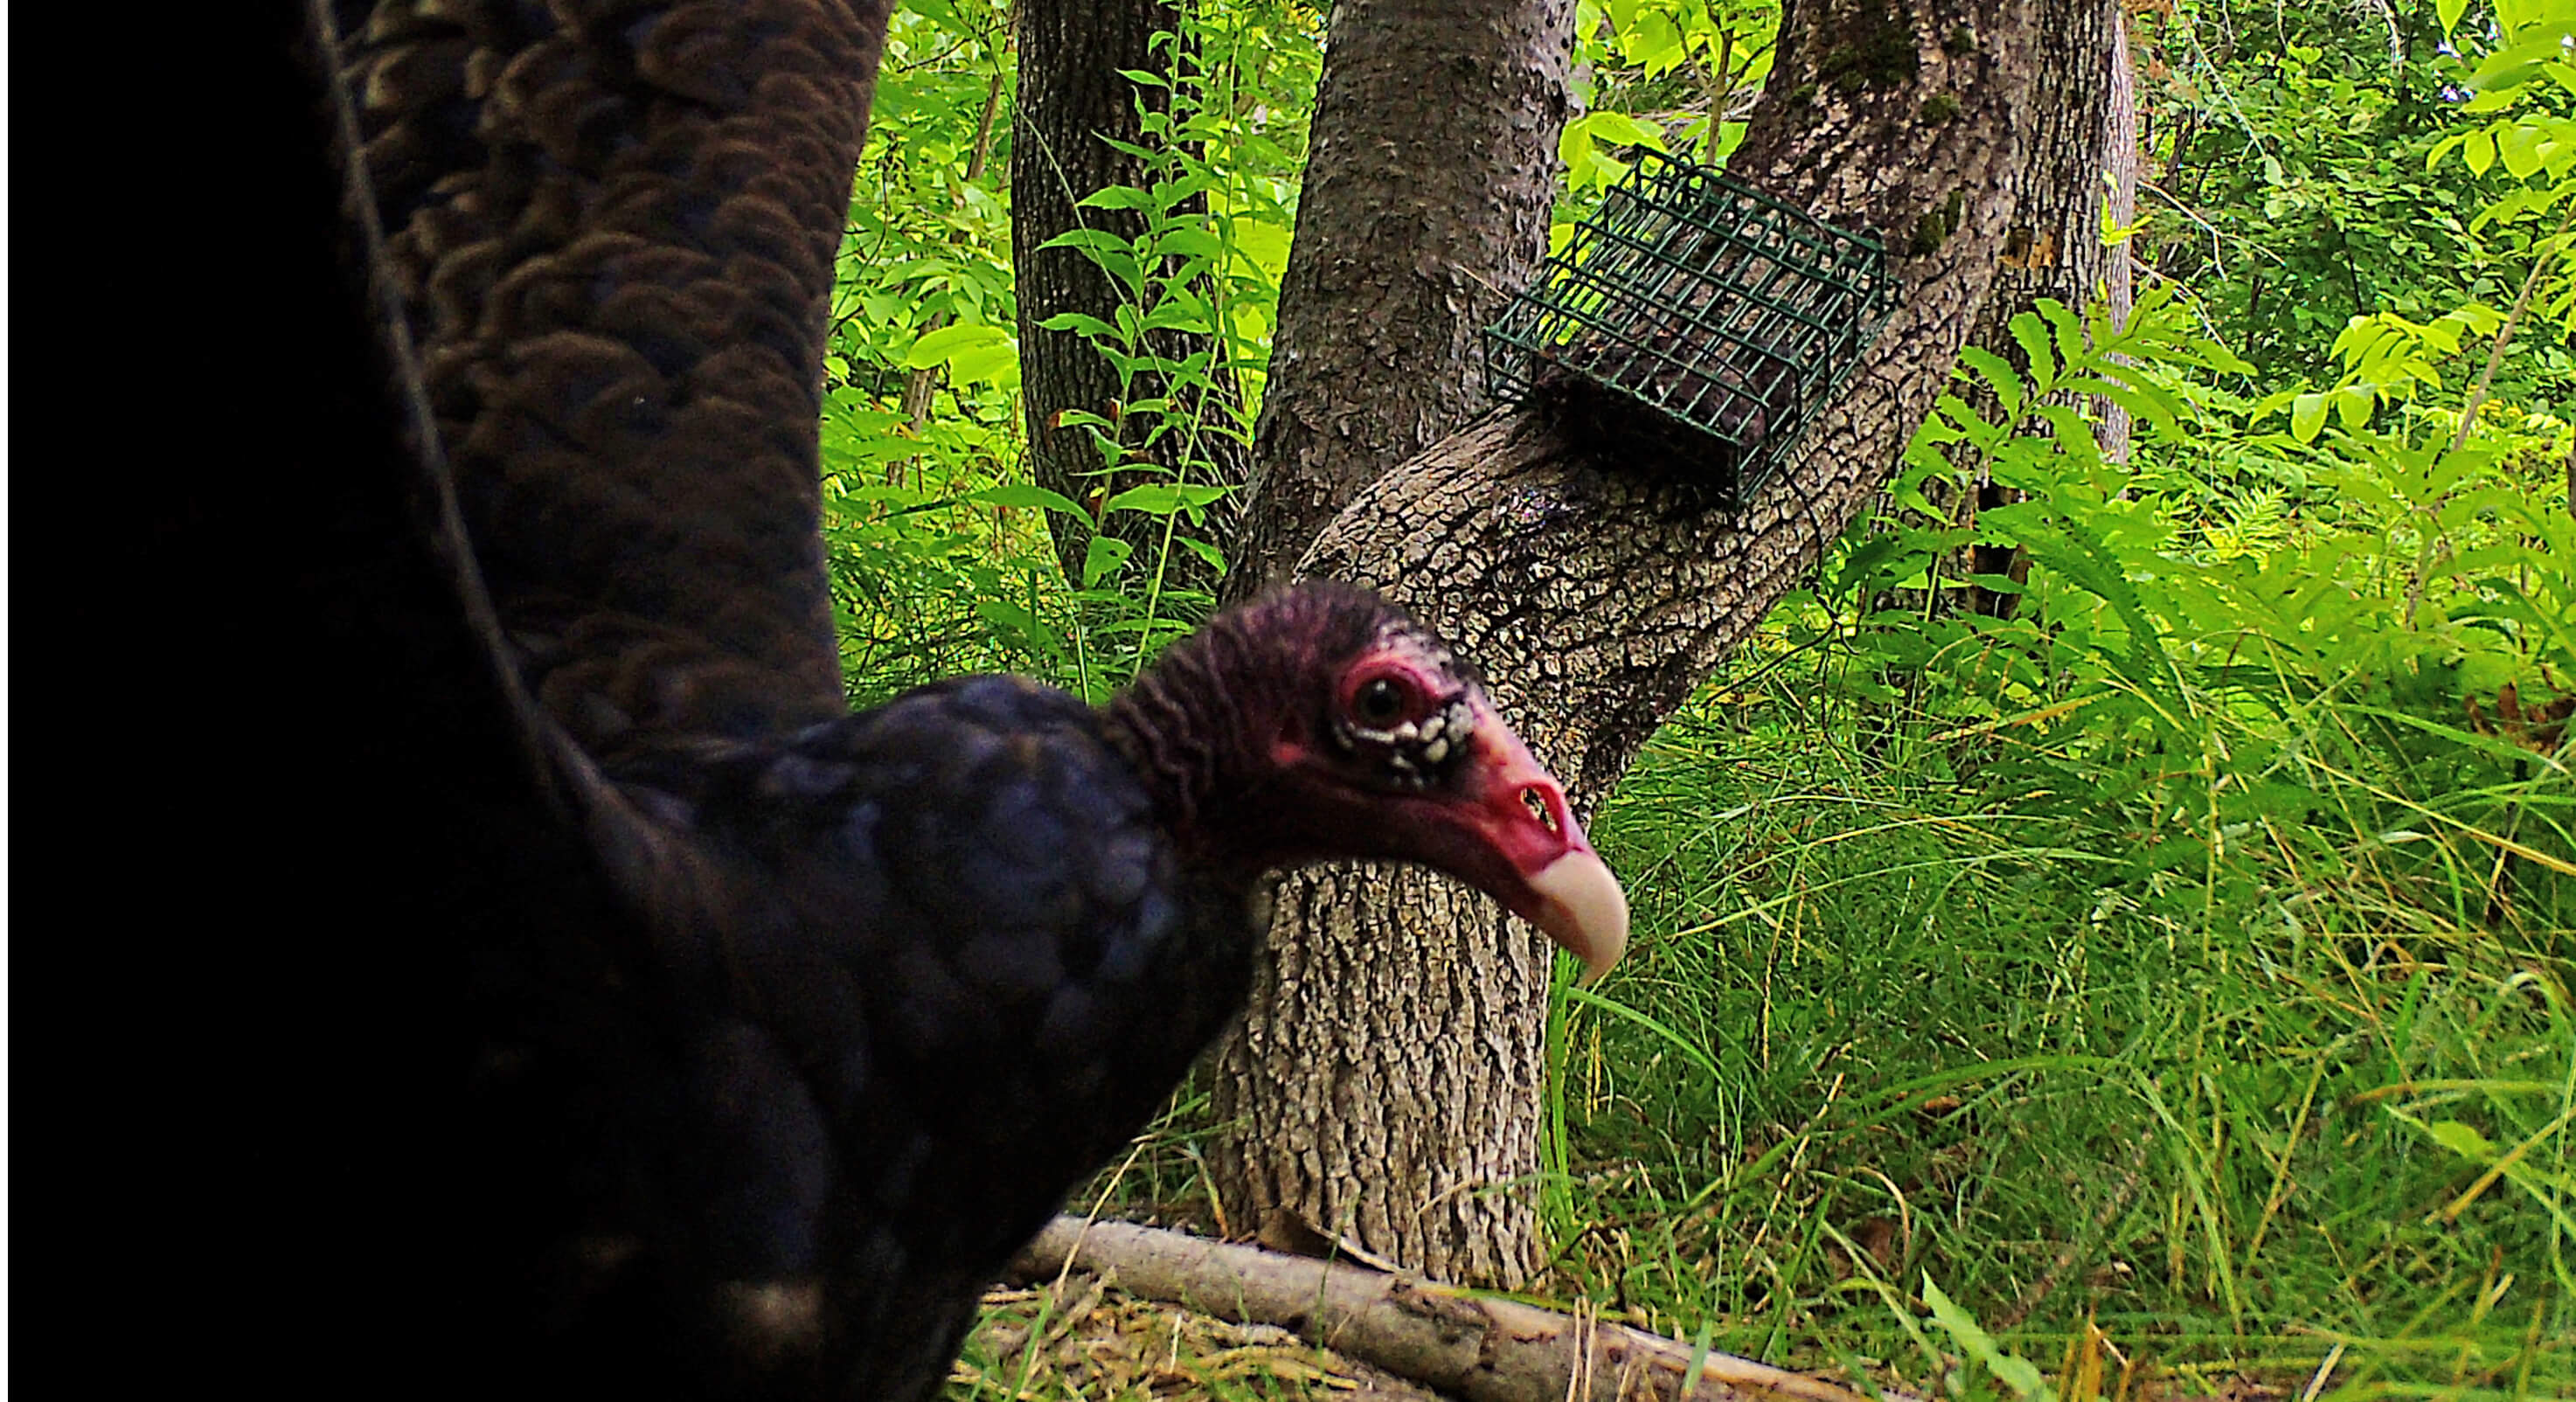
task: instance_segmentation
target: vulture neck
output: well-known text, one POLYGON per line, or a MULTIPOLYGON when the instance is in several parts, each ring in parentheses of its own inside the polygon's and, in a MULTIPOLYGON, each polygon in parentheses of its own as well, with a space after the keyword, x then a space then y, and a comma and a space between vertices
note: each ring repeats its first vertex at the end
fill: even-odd
POLYGON ((1274 738, 1308 729, 1295 711, 1301 675, 1311 671, 1311 660, 1254 636, 1245 612, 1221 614, 1196 633, 1172 644, 1150 668, 1109 703, 1104 719, 1110 742, 1124 753, 1154 800, 1159 818, 1186 862, 1247 880, 1290 855, 1265 838, 1277 827, 1276 815, 1263 812, 1279 767, 1270 750, 1274 738))

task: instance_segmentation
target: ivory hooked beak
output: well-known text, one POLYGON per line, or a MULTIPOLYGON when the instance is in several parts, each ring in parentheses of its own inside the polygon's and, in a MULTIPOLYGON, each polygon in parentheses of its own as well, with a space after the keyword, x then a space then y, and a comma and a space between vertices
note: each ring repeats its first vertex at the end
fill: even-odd
POLYGON ((1630 916, 1623 889, 1601 859, 1587 847, 1576 847, 1526 879, 1530 888, 1541 902, 1532 921, 1583 964, 1581 984, 1590 986, 1616 965, 1626 948, 1630 916))

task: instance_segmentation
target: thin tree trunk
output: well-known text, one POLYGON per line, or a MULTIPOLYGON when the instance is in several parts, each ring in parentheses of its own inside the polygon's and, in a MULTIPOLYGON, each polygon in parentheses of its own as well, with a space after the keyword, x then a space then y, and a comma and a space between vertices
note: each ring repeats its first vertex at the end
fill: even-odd
MULTIPOLYGON (((2120 324, 2131 306, 2133 281, 2128 249, 2101 241, 2104 212, 2123 223, 2133 220, 2137 172, 2136 107, 2123 16, 2115 0, 2091 0, 2073 7, 2066 30, 2051 40, 2057 56, 2039 72, 2014 195, 2019 215, 2007 235, 1992 293, 1977 315, 1968 341, 2028 373, 2027 357, 2008 326, 2048 297, 2081 311, 2101 295, 2120 324)), ((1959 610, 1996 618, 2010 617, 2018 605, 2018 592, 1969 582, 1979 576, 2022 581, 2027 557, 2011 546, 1961 545, 1934 562, 1928 589, 1895 591, 1874 600, 1876 608, 1930 616, 1959 610)), ((1924 484, 1924 496, 1938 511, 1933 524, 1971 527, 1980 512, 2016 502, 2022 495, 1992 480, 1987 462, 1962 460, 1964 489, 1938 475, 1924 484)), ((2126 410, 2110 400, 2088 402, 2105 454, 2125 460, 2130 427, 2126 410)), ((1981 380, 1954 386, 1968 407, 1990 417, 1998 411, 1997 399, 1981 380)))
MULTIPOLYGON (((1088 227, 1131 241, 1147 228, 1141 211, 1079 206, 1078 201, 1109 186, 1146 186, 1152 177, 1145 162, 1109 143, 1145 143, 1138 102, 1165 107, 1169 90, 1135 83, 1121 69, 1175 77, 1175 40, 1181 16, 1172 0, 1106 0, 1079 6, 1024 0, 1014 8, 1020 67, 1012 153, 1013 244, 1024 412, 1035 481, 1095 509, 1121 490, 1189 468, 1173 450, 1179 434, 1145 452, 1142 421, 1130 421, 1129 404, 1173 395, 1176 414, 1234 414, 1231 374, 1216 373, 1217 399, 1207 403, 1148 370, 1123 389, 1115 368, 1074 331, 1043 329, 1048 319, 1071 311, 1116 324, 1118 307, 1131 296, 1077 249, 1040 247, 1061 234, 1088 227), (1091 433, 1064 420, 1070 412, 1110 419, 1132 465, 1109 474, 1091 433)), ((1194 480, 1232 486, 1244 480, 1247 454, 1237 438, 1202 433, 1193 437, 1194 480)), ((1163 519, 1119 512, 1100 525, 1146 560, 1162 548, 1163 519)), ((1056 551, 1067 576, 1079 582, 1093 524, 1056 515, 1049 518, 1056 551)), ((1223 354, 1218 338, 1160 329, 1146 341, 1151 353, 1177 361, 1195 354, 1223 354)), ((1211 591, 1218 581, 1195 555, 1177 550, 1168 565, 1164 583, 1211 591)), ((1190 532, 1226 545, 1238 503, 1217 507, 1217 524, 1190 532)))
POLYGON ((1258 477, 1226 591, 1240 598, 1288 578, 1303 549, 1360 488, 1392 465, 1430 446, 1488 406, 1480 375, 1480 332, 1537 265, 1558 185, 1555 146, 1566 118, 1574 4, 1569 0, 1341 0, 1333 8, 1290 262, 1283 281, 1274 354, 1252 453, 1258 477))
MULTIPOLYGON (((1872 0, 1789 0, 1775 69, 1733 171, 1784 200, 1887 240, 1904 301, 1838 402, 1826 408, 1782 470, 1734 516, 1694 509, 1685 498, 1525 411, 1491 416, 1365 486, 1301 559, 1299 570, 1371 583, 1434 621, 1498 677, 1496 700, 1588 814, 1667 715, 1803 576, 1873 494, 1940 391, 1989 288, 2014 214, 2014 181, 2037 62, 2033 35, 2051 32, 2077 0, 1928 0, 1897 16, 1872 0)), ((1538 935, 1476 898, 1422 874, 1339 870, 1284 882, 1247 1023, 1220 1063, 1216 1102, 1241 1128, 1219 1146, 1219 1180, 1236 1220, 1287 1221, 1441 1278, 1516 1286, 1541 1262, 1536 1211, 1548 957, 1538 935)), ((1412 256, 1406 245, 1368 245, 1347 255, 1346 284, 1412 256)), ((1429 366, 1396 367, 1395 378, 1417 384, 1440 373, 1429 366)), ((1376 393, 1375 379, 1333 386, 1346 400, 1376 393)))
MULTIPOLYGON (((2143 154, 2143 124, 2125 9, 2116 3, 2112 7, 2113 37, 2106 112, 2107 134, 2102 166, 2108 178, 2107 219, 2125 228, 2135 224, 2143 154)), ((2134 303, 2136 257, 2131 239, 2111 248, 2103 275, 2105 299, 2123 325, 2134 303)), ((2099 403, 2102 447, 2116 460, 2126 462, 2130 450, 2132 423, 2126 407, 2107 400, 2099 403)))
MULTIPOLYGON (((1555 145, 1566 116, 1573 0, 1342 0, 1334 8, 1255 459, 1262 466, 1227 591, 1239 596, 1284 578, 1331 516, 1378 474, 1452 433, 1484 406, 1477 346, 1482 327, 1536 267, 1558 183, 1555 145)), ((1537 962, 1488 940, 1455 946, 1448 995, 1424 1001, 1385 979, 1398 965, 1356 970, 1337 956, 1318 975, 1359 980, 1342 990, 1351 1000, 1314 1013, 1357 1023, 1311 1028, 1296 1013, 1297 949, 1283 946, 1275 987, 1291 990, 1286 1036, 1264 1008, 1223 1054, 1215 1092, 1220 1115, 1249 1118, 1254 1133, 1221 1141, 1215 1167, 1220 1192, 1269 1244, 1308 1251, 1349 1232, 1388 1246, 1401 1260, 1452 1278, 1518 1279, 1527 1232, 1501 1231, 1478 1187, 1536 1161, 1532 1125, 1506 1124, 1495 1138, 1482 1108, 1488 1096, 1533 1099, 1537 1066, 1518 1024, 1486 1022, 1520 1015, 1537 962), (1469 1077, 1447 1059, 1408 1065, 1403 1056, 1441 1037, 1495 1050, 1469 1077), (1347 1037, 1377 1046, 1362 1062, 1296 1062, 1347 1037)), ((1309 928, 1336 950, 1377 939, 1356 925, 1369 878, 1337 871, 1284 887, 1278 928, 1309 928)), ((1418 914, 1424 947, 1448 918, 1477 919, 1470 903, 1418 914)))
MULTIPOLYGON (((1969 341, 2028 372, 2027 357, 2009 329, 2010 321, 2048 297, 2081 311, 2102 295, 2115 325, 2125 323, 2132 301, 2133 281, 2127 245, 2106 245, 2100 237, 2105 209, 2123 225, 2134 219, 2137 172, 2135 91, 2123 14, 2116 0, 2087 0, 2067 7, 2065 27, 2051 37, 2053 60, 2039 71, 2014 194, 2019 215, 2008 237, 1992 294, 1977 316, 1969 341)), ((1962 552, 1945 573, 1962 580, 1979 575, 2023 580, 2028 562, 2019 549, 1978 544, 1962 552)), ((1953 511, 1956 524, 1972 525, 1978 512, 2019 501, 2021 494, 1991 481, 1990 464, 1979 462, 1971 489, 1953 511)), ((2019 594, 1970 583, 1956 600, 1935 588, 1934 610, 1956 604, 1988 617, 2010 617, 2019 594)), ((2130 427, 2126 409, 2107 399, 2090 402, 2099 443, 2114 459, 2126 459, 2130 427)), ((1961 386, 1970 404, 1991 414, 1995 400, 1982 386, 1961 386)))
MULTIPOLYGON (((960 208, 965 204, 964 189, 979 183, 991 153, 1006 76, 1005 64, 999 55, 994 55, 994 70, 988 80, 987 92, 973 143, 955 202, 960 208)), ((939 364, 918 368, 908 376, 900 406, 901 414, 917 436, 926 426, 944 370, 939 364)), ((917 460, 917 455, 893 460, 887 465, 886 480, 890 486, 900 481, 907 466, 917 460)), ((946 313, 934 313, 921 324, 923 335, 949 324, 946 313)))

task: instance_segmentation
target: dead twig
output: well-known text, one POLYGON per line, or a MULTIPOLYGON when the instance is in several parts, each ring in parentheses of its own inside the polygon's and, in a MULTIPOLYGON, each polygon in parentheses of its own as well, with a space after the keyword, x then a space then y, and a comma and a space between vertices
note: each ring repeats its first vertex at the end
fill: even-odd
MULTIPOLYGON (((1631 1328, 1463 1291, 1403 1274, 1387 1274, 1125 1224, 1058 1217, 1012 1262, 1012 1280, 1042 1279, 1077 1265, 1093 1271, 1115 1270, 1121 1288, 1140 1297, 1176 1302, 1222 1319, 1278 1325, 1336 1352, 1472 1402, 1617 1402, 1626 1397, 1698 1402, 1866 1402, 1862 1394, 1831 1382, 1722 1353, 1708 1353, 1692 1377, 1693 1345, 1631 1328)), ((1885 1402, 1915 1402, 1890 1391, 1885 1402)))

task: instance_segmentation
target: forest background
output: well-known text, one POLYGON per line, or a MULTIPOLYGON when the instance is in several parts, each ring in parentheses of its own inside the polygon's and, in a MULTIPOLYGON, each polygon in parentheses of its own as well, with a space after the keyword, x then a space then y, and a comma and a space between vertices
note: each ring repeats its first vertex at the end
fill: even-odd
MULTIPOLYGON (((2101 229, 2133 259, 2134 308, 2027 307, 2013 361, 1975 350, 1871 512, 1648 748, 1594 823, 1637 908, 1636 948, 1610 980, 1551 1000, 1547 1173, 1533 1185, 1555 1251, 1534 1294, 1764 1360, 1976 1390, 2080 1396, 2264 1386, 2297 1395, 2569 1396, 2576 1374, 2576 798, 2565 735, 2576 697, 2575 359, 2576 84, 2569 7, 2130 0, 2142 190, 2135 218, 2101 229), (2015 499, 1961 520, 1981 481, 2015 499), (2128 441, 2099 431, 2103 404, 2127 411, 2128 441)), ((1324 7, 1285 0, 1197 0, 1180 10, 1163 71, 1137 70, 1149 181, 1075 193, 1088 209, 1134 211, 1141 232, 1070 236, 1125 292, 1115 317, 1066 320, 1137 394, 1071 422, 1126 471, 1150 457, 1169 475, 1113 493, 1053 493, 1032 480, 1020 401, 1011 233, 1012 18, 1000 0, 906 0, 890 36, 836 293, 823 440, 827 522, 847 673, 861 704, 959 670, 1020 670, 1100 700, 1208 611, 1225 541, 1224 472, 1252 438, 1322 57, 1324 7), (1166 328, 1211 337, 1191 356, 1160 354, 1166 328)), ((1583 0, 1555 245, 1646 147, 1723 162, 1766 70, 1777 5, 1726 0, 1583 0)), ((1163 1124, 1082 1202, 1217 1225, 1200 1151, 1208 1104, 1186 1088, 1163 1124)), ((1002 1307, 970 1346, 957 1396, 1150 1395, 1038 1382, 1030 1321, 1002 1307)), ((1204 1382, 1205 1395, 1303 1395, 1277 1377, 1204 1382)))

